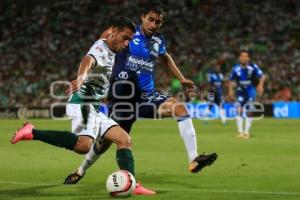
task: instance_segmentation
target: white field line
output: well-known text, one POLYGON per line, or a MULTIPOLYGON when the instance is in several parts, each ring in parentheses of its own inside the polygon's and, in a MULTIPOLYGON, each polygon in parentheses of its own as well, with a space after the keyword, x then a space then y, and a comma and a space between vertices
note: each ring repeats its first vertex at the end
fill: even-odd
MULTIPOLYGON (((242 190, 228 190, 208 189, 194 188, 189 189, 171 188, 152 188, 158 191, 162 191, 181 192, 196 192, 215 193, 227 193, 242 194, 246 194, 265 195, 272 195, 291 196, 300 196, 300 192, 295 192, 275 191, 264 191, 248 190, 250 191, 242 190)), ((6 181, 1 181, 0 179, 0 184, 20 185, 29 185, 34 186, 32 185, 41 186, 53 186, 51 185, 63 186, 63 184, 61 183, 36 183, 26 182, 6 181)), ((86 185, 88 184, 81 184, 77 185, 72 185, 72 187, 88 186, 86 185)))

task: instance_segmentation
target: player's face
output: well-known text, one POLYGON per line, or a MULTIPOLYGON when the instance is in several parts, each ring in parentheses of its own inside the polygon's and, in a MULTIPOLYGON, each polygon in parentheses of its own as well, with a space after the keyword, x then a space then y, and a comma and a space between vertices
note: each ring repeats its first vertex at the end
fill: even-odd
POLYGON ((155 12, 152 11, 145 15, 142 15, 141 20, 142 18, 142 27, 141 25, 142 30, 145 35, 150 36, 157 32, 160 28, 162 24, 163 17, 164 16, 155 12))
POLYGON ((113 28, 111 35, 111 48, 114 52, 118 52, 123 50, 127 47, 129 43, 133 38, 134 33, 131 29, 127 28, 122 29, 124 30, 120 30, 117 28, 113 28))
POLYGON ((250 60, 249 54, 246 52, 242 52, 239 57, 239 60, 241 64, 246 65, 250 60))
POLYGON ((220 70, 220 65, 218 64, 217 63, 214 67, 214 68, 218 73, 220 70))

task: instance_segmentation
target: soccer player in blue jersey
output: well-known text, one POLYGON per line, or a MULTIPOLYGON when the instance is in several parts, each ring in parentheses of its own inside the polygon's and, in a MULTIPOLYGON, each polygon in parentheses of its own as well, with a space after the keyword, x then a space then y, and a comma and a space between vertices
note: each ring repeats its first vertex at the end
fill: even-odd
POLYGON ((208 83, 210 84, 209 91, 208 100, 210 103, 210 110, 212 110, 212 106, 216 105, 219 106, 220 113, 220 117, 223 123, 226 123, 226 116, 225 111, 222 104, 224 103, 223 88, 224 77, 220 69, 220 64, 218 63, 216 63, 213 67, 207 74, 208 83))
POLYGON ((250 135, 250 128, 253 120, 251 116, 251 113, 246 111, 246 106, 251 106, 251 103, 255 101, 256 97, 256 92, 258 95, 262 95, 264 90, 264 85, 265 77, 262 71, 256 64, 250 63, 250 59, 249 52, 245 50, 242 50, 239 55, 239 64, 234 65, 230 77, 229 88, 228 93, 229 99, 233 99, 234 92, 233 90, 234 86, 234 82, 236 82, 236 99, 238 103, 238 111, 236 119, 237 121, 238 134, 238 138, 245 139, 249 139, 250 135), (245 126, 243 130, 243 123, 245 117, 245 126), (258 81, 257 86, 256 83, 257 79, 258 81))
MULTIPOLYGON (((215 153, 207 155, 199 155, 197 150, 196 133, 192 121, 184 104, 179 102, 175 97, 168 97, 158 92, 154 85, 154 73, 155 61, 160 57, 170 70, 174 76, 180 80, 182 85, 190 91, 193 87, 193 82, 185 78, 177 67, 170 55, 166 50, 164 37, 158 32, 163 22, 165 16, 165 12, 161 6, 157 4, 149 4, 144 10, 141 15, 141 25, 136 27, 136 32, 133 39, 126 50, 116 55, 116 63, 113 70, 111 78, 111 85, 109 103, 111 117, 123 128, 128 132, 130 132, 132 125, 138 117, 150 118, 154 118, 158 116, 169 117, 173 117, 177 119, 180 134, 184 142, 189 162, 188 168, 193 173, 198 172, 204 167, 210 165, 216 160, 217 156, 215 153), (124 84, 126 82, 131 84, 124 84)), ((94 148, 87 154, 85 159, 77 171, 67 177, 65 183, 68 184, 76 184, 95 160, 109 147, 109 143, 105 141, 100 149, 94 148), (82 176, 76 179, 74 177, 79 175, 82 176)))

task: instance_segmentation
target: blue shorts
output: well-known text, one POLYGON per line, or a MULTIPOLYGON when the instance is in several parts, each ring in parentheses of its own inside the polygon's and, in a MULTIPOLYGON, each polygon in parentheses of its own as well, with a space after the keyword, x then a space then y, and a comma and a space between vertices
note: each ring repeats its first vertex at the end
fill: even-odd
POLYGON ((160 93, 159 92, 154 90, 153 92, 146 94, 148 93, 141 93, 141 94, 137 108, 138 117, 143 118, 155 118, 158 116, 157 113, 159 106, 167 100, 170 96, 165 95, 160 93))
MULTIPOLYGON (((135 95, 131 98, 124 99, 110 98, 108 106, 109 110, 109 114, 112 118, 114 120, 128 133, 130 133, 133 124, 137 118, 157 118, 157 111, 160 105, 166 101, 170 97, 162 94, 156 91, 149 93, 141 93, 137 90, 135 90, 135 95)), ((129 93, 130 88, 126 88, 121 84, 116 90, 121 97, 124 93, 129 93)))
POLYGON ((255 101, 256 97, 256 91, 255 87, 251 86, 253 87, 244 88, 240 88, 238 87, 236 92, 237 102, 242 106, 243 106, 247 103, 255 101))
POLYGON ((255 101, 256 97, 255 96, 251 96, 239 95, 241 96, 237 96, 237 103, 241 106, 243 106, 254 101, 255 101))

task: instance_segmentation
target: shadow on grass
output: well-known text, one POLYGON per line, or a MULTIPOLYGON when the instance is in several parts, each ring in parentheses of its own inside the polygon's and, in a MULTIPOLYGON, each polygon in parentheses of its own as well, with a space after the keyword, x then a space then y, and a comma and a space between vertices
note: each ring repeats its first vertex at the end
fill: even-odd
POLYGON ((60 185, 47 185, 43 186, 25 187, 14 189, 0 190, 0 198, 1 200, 12 199, 32 199, 30 198, 41 199, 43 198, 48 199, 87 199, 91 200, 96 199, 106 199, 107 195, 106 194, 100 195, 87 193, 87 191, 84 193, 73 191, 61 191, 63 190, 57 191, 47 191, 47 189, 64 187, 63 186, 59 184, 60 185))

